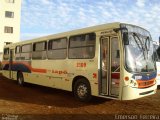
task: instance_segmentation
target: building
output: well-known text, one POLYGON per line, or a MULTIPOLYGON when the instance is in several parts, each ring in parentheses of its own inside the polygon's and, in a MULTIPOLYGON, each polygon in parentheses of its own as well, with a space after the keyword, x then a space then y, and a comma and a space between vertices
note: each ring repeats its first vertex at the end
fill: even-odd
POLYGON ((5 42, 16 42, 20 41, 20 24, 21 8, 21 0, 0 0, 0 17, 1 15, 0 20, 0 60, 2 60, 3 47, 5 44, 5 42))

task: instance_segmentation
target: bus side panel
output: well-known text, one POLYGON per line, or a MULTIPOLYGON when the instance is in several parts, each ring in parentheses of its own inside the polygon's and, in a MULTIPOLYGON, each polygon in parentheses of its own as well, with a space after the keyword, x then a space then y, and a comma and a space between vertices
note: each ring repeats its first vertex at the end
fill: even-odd
POLYGON ((94 59, 91 60, 87 59, 71 59, 69 60, 38 60, 32 61, 32 68, 33 70, 31 74, 29 73, 24 75, 25 77, 25 82, 46 86, 54 88, 63 89, 63 90, 72 91, 72 85, 73 79, 77 76, 82 76, 84 77, 90 82, 92 95, 98 96, 98 70, 96 62, 98 60, 94 59))
POLYGON ((3 61, 2 64, 2 75, 7 78, 9 78, 9 62, 7 61, 3 61))
POLYGON ((2 70, 2 75, 7 78, 9 78, 9 71, 7 70, 2 70))
POLYGON ((24 78, 24 82, 35 84, 49 87, 54 87, 54 83, 55 84, 53 79, 49 77, 46 75, 41 74, 27 73, 23 73, 24 78))
MULTIPOLYGON (((68 78, 71 82, 72 83, 73 79, 77 76, 80 76, 85 78, 89 81, 91 88, 91 94, 95 96, 98 96, 98 66, 96 57, 93 59, 70 59, 68 62, 68 78)), ((71 88, 72 86, 73 85, 69 83, 68 86, 70 86, 71 85, 71 88)))
POLYGON ((17 71, 12 71, 12 80, 17 80, 17 71))
POLYGON ((68 76, 67 67, 66 60, 57 60, 59 61, 55 60, 36 60, 32 61, 32 74, 28 75, 28 79, 26 75, 26 82, 28 82, 32 83, 46 86, 60 89, 67 90, 71 91, 72 90, 71 83, 68 79, 67 76, 68 76))

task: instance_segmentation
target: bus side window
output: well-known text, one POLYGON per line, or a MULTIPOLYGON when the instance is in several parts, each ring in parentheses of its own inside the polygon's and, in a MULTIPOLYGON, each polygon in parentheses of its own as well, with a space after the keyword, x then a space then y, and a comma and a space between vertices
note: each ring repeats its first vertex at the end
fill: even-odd
POLYGON ((96 37, 95 33, 89 33, 87 34, 78 35, 74 36, 71 36, 69 40, 70 40, 69 43, 69 58, 76 59, 74 58, 79 59, 89 59, 94 58, 95 54, 95 43, 96 37))
POLYGON ((4 53, 3 51, 4 55, 3 53, 3 59, 5 60, 9 60, 9 48, 4 48, 4 53))
POLYGON ((67 38, 60 38, 58 39, 50 40, 48 44, 48 49, 47 56, 48 54, 48 59, 65 59, 67 56, 67 38))
POLYGON ((21 47, 20 46, 16 46, 15 51, 15 58, 16 60, 20 60, 21 58, 20 53, 20 49, 21 47))
POLYGON ((33 44, 25 44, 27 45, 22 45, 21 50, 21 55, 20 53, 21 57, 21 60, 30 60, 31 59, 32 45, 33 44))
POLYGON ((43 42, 38 42, 33 44, 33 50, 32 55, 32 59, 46 59, 47 58, 46 53, 47 42, 45 41, 43 42))

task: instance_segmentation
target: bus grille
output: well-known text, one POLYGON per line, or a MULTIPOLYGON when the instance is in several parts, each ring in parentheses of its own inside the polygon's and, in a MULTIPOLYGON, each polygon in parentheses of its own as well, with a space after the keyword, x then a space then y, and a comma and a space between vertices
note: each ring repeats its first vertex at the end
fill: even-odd
POLYGON ((144 93, 139 93, 139 95, 144 95, 154 92, 154 90, 150 90, 152 91, 142 92, 144 93))

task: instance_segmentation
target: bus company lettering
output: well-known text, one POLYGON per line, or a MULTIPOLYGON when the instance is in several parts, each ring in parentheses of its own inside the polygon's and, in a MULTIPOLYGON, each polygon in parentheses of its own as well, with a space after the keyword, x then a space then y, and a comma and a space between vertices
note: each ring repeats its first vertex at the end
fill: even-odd
POLYGON ((60 74, 65 74, 69 73, 65 70, 52 70, 52 73, 62 75, 60 74))

